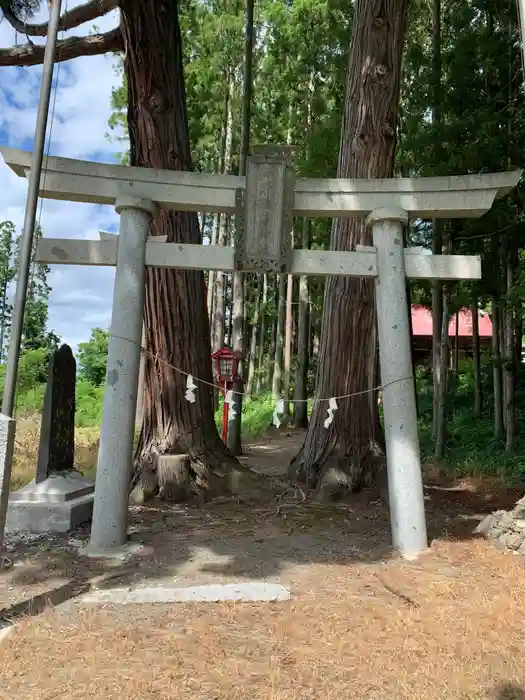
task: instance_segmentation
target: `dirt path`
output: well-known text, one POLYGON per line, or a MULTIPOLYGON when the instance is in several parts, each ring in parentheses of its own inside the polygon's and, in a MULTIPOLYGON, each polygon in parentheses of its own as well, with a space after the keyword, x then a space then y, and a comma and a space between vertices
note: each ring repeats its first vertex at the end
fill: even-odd
MULTIPOLYGON (((433 482, 426 490, 431 549, 416 564, 404 562, 392 554, 389 544, 388 511, 379 503, 370 503, 367 495, 336 507, 315 505, 290 492, 271 500, 244 502, 224 498, 200 509, 159 503, 131 512, 131 536, 152 548, 149 554, 122 565, 77 558, 73 547, 88 538, 86 531, 77 532, 74 543, 64 538, 50 538, 20 546, 13 552, 14 566, 0 578, 1 618, 20 622, 0 650, 0 698, 26 697, 35 700, 67 698, 234 700, 257 698, 296 700, 347 698, 450 700, 480 698, 525 700, 525 662, 523 658, 525 606, 524 560, 499 551, 471 535, 477 519, 499 507, 506 507, 517 499, 517 492, 492 494, 473 490, 469 484, 452 485, 433 482), (212 582, 233 582, 250 579, 276 581, 291 587, 292 599, 287 603, 88 606, 79 603, 81 594, 93 588, 144 585, 187 585, 212 582)), ((291 435, 250 446, 245 459, 255 470, 282 475, 301 438, 291 435)))

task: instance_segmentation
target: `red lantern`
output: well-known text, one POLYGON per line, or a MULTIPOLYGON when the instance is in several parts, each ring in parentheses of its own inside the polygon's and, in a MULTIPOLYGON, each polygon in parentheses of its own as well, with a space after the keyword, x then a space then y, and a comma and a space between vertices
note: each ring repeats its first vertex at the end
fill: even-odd
MULTIPOLYGON (((211 358, 215 363, 215 372, 218 376, 224 399, 228 390, 228 386, 234 383, 238 376, 238 366, 242 357, 241 353, 234 351, 226 346, 212 354, 211 358)), ((224 401, 223 408, 222 435, 223 442, 226 442, 227 433, 228 415, 229 405, 224 401)))

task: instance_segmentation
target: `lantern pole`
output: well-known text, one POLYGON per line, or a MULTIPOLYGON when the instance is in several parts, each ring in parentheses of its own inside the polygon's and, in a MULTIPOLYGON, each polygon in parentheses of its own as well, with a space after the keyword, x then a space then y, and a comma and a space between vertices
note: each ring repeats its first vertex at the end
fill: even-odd
POLYGON ((225 378, 223 386, 223 395, 224 399, 223 404, 223 410, 222 433, 222 439, 225 444, 227 439, 228 425, 229 405, 226 401, 227 387, 227 381, 225 378))

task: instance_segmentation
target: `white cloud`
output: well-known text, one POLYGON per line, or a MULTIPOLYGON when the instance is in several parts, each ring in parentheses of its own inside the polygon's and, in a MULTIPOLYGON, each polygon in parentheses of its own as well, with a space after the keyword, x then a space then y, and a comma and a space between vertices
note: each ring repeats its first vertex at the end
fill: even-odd
MULTIPOLYGON (((48 129, 51 139, 45 150, 51 155, 113 162, 115 153, 123 149, 121 144, 108 142, 107 137, 111 90, 120 82, 115 72, 116 62, 115 57, 98 56, 80 58, 55 66, 55 84, 51 98, 51 111, 48 129)), ((75 348, 78 343, 88 339, 93 326, 109 327, 114 274, 113 269, 54 266, 50 274, 51 294, 49 312, 49 327, 75 348)), ((0 145, 32 149, 42 70, 40 66, 28 68, 0 68, 0 145)), ((39 203, 39 218, 45 236, 98 239, 98 230, 117 230, 118 217, 111 207, 44 200, 39 203)), ((0 159, 0 220, 12 220, 20 233, 23 223, 27 182, 13 174, 0 159)), ((0 25, 0 46, 5 47, 26 42, 25 37, 18 36, 4 20, 0 25)), ((117 25, 118 15, 114 12, 96 21, 98 31, 104 31, 117 25)), ((61 36, 87 34, 94 28, 89 23, 61 36)), ((44 9, 34 21, 45 21, 47 17, 47 3, 43 3, 44 9)), ((84 0, 69 1, 69 9, 84 0)))

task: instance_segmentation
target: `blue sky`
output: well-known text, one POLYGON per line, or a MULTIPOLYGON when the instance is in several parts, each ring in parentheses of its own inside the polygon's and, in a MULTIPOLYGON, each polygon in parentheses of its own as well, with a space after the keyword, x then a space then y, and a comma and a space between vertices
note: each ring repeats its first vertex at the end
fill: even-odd
MULTIPOLYGON (((52 155, 115 163, 115 153, 122 150, 122 144, 107 141, 110 96, 112 88, 118 84, 114 57, 97 56, 77 59, 55 66, 55 83, 50 102, 55 102, 54 116, 48 125, 48 144, 45 151, 52 155)), ((94 326, 109 328, 114 274, 113 269, 53 266, 49 279, 52 289, 49 308, 49 327, 76 350, 78 343, 88 339, 94 326)), ((27 69, 1 67, 0 72, 0 144, 32 151, 40 86, 41 66, 27 69)), ((111 207, 44 200, 39 205, 39 218, 45 236, 90 239, 98 239, 98 230, 118 230, 118 217, 111 207)), ((15 176, 0 158, 0 220, 12 220, 20 233, 23 221, 27 186, 26 180, 15 176)), ((15 34, 6 21, 0 23, 0 47, 26 43, 25 37, 15 34)), ((118 18, 115 12, 96 21, 101 32, 116 26, 118 18)), ((92 29, 89 23, 61 36, 87 34, 92 29)), ((45 9, 34 21, 45 21, 48 13, 45 9)), ((85 0, 69 0, 69 9, 85 0)))

